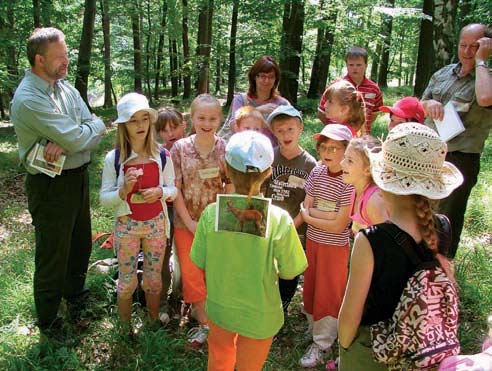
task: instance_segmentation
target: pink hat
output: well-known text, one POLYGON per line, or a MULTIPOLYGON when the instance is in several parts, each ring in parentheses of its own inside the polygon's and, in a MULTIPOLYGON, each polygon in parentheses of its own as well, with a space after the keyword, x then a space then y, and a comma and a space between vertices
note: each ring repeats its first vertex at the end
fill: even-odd
POLYGON ((382 112, 391 113, 399 117, 407 119, 414 119, 420 123, 424 123, 424 110, 422 105, 418 99, 414 97, 405 97, 395 103, 392 107, 386 106, 381 106, 379 110, 382 112))
POLYGON ((313 135, 314 140, 318 140, 322 136, 335 140, 340 141, 349 141, 353 138, 351 131, 347 126, 339 124, 328 124, 324 126, 321 132, 313 135))

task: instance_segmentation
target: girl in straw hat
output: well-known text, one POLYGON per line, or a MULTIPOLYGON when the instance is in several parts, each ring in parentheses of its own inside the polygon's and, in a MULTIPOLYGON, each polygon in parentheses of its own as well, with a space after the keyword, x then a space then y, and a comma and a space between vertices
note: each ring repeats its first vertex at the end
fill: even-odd
MULTIPOLYGON (((382 151, 371 155, 371 171, 374 181, 382 191, 384 200, 390 215, 389 222, 415 240, 415 251, 423 261, 432 261, 436 258, 448 276, 452 278, 451 266, 438 249, 438 236, 434 224, 432 201, 446 197, 463 182, 463 176, 452 164, 444 161, 446 153, 446 145, 432 129, 417 123, 406 123, 393 128, 382 147, 382 151)), ((349 278, 339 317, 340 370, 386 370, 386 366, 373 360, 369 329, 370 325, 390 318, 395 310, 407 281, 414 271, 414 267, 407 256, 391 237, 385 234, 380 224, 360 231, 356 236, 352 254, 349 278)))

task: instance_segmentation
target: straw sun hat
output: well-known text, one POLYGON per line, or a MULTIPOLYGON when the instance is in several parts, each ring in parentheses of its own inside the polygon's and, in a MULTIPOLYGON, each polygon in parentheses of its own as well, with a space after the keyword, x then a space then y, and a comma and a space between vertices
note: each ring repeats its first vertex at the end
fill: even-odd
POLYGON ((441 199, 446 197, 463 182, 463 177, 459 170, 452 164, 445 161, 447 146, 440 138, 435 131, 419 123, 405 123, 397 126, 389 132, 387 139, 383 143, 381 152, 375 153, 369 153, 371 164, 371 171, 373 179, 379 188, 392 194, 403 195, 418 194, 433 199, 441 199))

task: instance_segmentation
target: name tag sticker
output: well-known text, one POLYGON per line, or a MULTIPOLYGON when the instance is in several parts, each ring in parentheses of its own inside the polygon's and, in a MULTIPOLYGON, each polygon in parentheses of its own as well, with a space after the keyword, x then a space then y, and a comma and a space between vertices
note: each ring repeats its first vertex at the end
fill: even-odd
POLYGON ((336 211, 336 202, 332 201, 322 200, 318 200, 317 203, 316 208, 321 211, 328 212, 336 211))
POLYGON ((293 188, 304 188, 304 186, 306 182, 306 180, 296 176, 292 175, 290 175, 288 179, 289 186, 293 188))
POLYGON ((200 169, 199 171, 199 175, 202 180, 207 179, 215 178, 219 176, 220 175, 220 171, 219 167, 212 167, 214 168, 200 169))
POLYGON ((376 94, 374 93, 368 93, 364 94, 364 97, 370 99, 372 99, 376 97, 376 94))

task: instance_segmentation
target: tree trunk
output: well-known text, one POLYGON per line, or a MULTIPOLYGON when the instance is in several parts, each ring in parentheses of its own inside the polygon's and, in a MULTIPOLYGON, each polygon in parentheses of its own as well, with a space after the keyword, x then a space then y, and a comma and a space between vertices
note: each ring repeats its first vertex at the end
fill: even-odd
MULTIPOLYGON (((17 50, 15 42, 11 41, 9 46, 6 51, 7 55, 7 69, 9 82, 7 90, 8 95, 12 100, 14 93, 13 87, 17 85, 18 77, 18 67, 17 50)), ((16 28, 15 22, 13 2, 9 1, 7 4, 7 32, 10 32, 16 28)))
POLYGON ((183 54, 183 66, 182 70, 183 76, 183 98, 188 100, 191 96, 191 68, 190 51, 188 35, 188 4, 187 0, 182 0, 182 32, 183 54))
MULTIPOLYGON (((391 16, 385 15, 383 19, 382 28, 383 32, 382 33, 383 37, 384 37, 382 45, 382 54, 379 66, 378 81, 378 86, 385 89, 388 85, 387 76, 388 74, 389 64, 390 48, 391 44, 392 24, 393 17, 391 16)), ((389 3, 391 7, 394 7, 395 0, 390 0, 389 3)))
POLYGON ((379 64, 382 48, 382 40, 378 39, 376 47, 376 51, 373 56, 372 61, 370 75, 370 79, 374 81, 377 81, 378 77, 378 72, 379 64))
POLYGON ((170 38, 169 43, 169 56, 170 60, 171 78, 171 96, 175 98, 178 94, 178 63, 177 44, 177 40, 174 38, 170 38))
POLYGON ((102 23, 104 46, 104 107, 107 108, 113 106, 111 91, 111 54, 110 31, 110 17, 109 0, 100 0, 100 4, 102 23))
POLYGON ((455 49, 455 40, 456 36, 455 31, 455 23, 458 1, 459 0, 434 0, 434 29, 433 27, 434 35, 435 63, 434 67, 436 70, 452 62, 455 49))
MULTIPOLYGON (((432 37, 433 33, 433 27, 432 20, 424 18, 421 19, 420 30, 418 52, 416 70, 416 76, 413 94, 417 97, 421 97, 433 72, 434 60, 433 41, 432 37)), ((423 11, 424 15, 433 16, 433 0, 424 0, 423 7, 423 11)))
POLYGON ((140 21, 139 0, 132 0, 132 7, 130 10, 130 14, 132 26, 133 41, 134 53, 133 51, 134 67, 134 91, 142 93, 142 70, 141 39, 140 34, 141 30, 140 21))
POLYGON ((46 27, 51 25, 51 18, 52 4, 53 0, 33 0, 33 20, 34 28, 46 27))
MULTIPOLYGON (((222 46, 220 38, 216 38, 215 43, 216 41, 215 54, 215 85, 214 94, 217 95, 220 93, 221 85, 221 70, 222 50, 222 46)), ((220 21, 217 25, 217 29, 216 33, 221 36, 221 32, 220 21)))
POLYGON ((75 87, 79 91, 82 98, 89 108, 88 96, 87 98, 88 84, 88 78, 90 71, 90 64, 92 47, 92 43, 94 32, 94 27, 96 8, 96 0, 85 0, 85 8, 82 32, 79 49, 75 87))
POLYGON ((150 0, 146 0, 147 10, 147 27, 146 38, 145 61, 145 74, 146 90, 147 90, 146 94, 149 98, 150 103, 152 103, 152 93, 150 85, 150 75, 151 61, 150 59, 152 54, 150 48, 151 40, 151 36, 153 33, 151 17, 150 4, 150 0))
POLYGON ((233 0, 233 6, 231 23, 230 40, 229 62, 228 79, 228 84, 227 99, 226 106, 230 106, 232 102, 234 95, 234 91, 236 79, 236 42, 237 28, 238 14, 239 0, 233 0))
POLYGON ((300 55, 302 51, 302 43, 304 16, 304 0, 290 0, 285 2, 284 7, 280 56, 280 61, 279 65, 282 77, 280 82, 279 89, 283 97, 287 99, 293 104, 297 103, 298 82, 300 62, 300 55))
MULTIPOLYGON (((309 89, 307 95, 308 98, 319 98, 323 93, 326 87, 331 57, 331 52, 334 39, 334 28, 336 23, 337 15, 336 7, 329 3, 329 15, 323 18, 322 22, 318 28, 316 48, 311 75, 309 89)), ((321 14, 323 11, 324 1, 321 1, 319 7, 321 14)))
POLYGON ((163 58, 164 38, 165 31, 166 27, 167 11, 168 8, 166 0, 164 0, 162 4, 162 11, 160 28, 156 60, 156 69, 154 85, 154 98, 158 100, 159 94, 159 88, 161 68, 163 58))
POLYGON ((198 94, 207 93, 209 92, 209 87, 210 57, 212 37, 213 4, 213 0, 203 0, 200 6, 199 12, 197 50, 198 73, 197 88, 198 94))
POLYGON ((41 26, 41 7, 40 0, 33 0, 33 18, 34 28, 40 28, 41 26))

